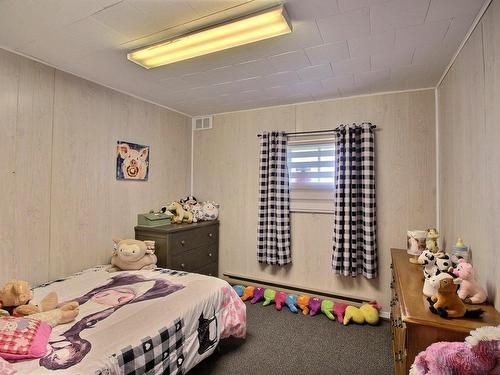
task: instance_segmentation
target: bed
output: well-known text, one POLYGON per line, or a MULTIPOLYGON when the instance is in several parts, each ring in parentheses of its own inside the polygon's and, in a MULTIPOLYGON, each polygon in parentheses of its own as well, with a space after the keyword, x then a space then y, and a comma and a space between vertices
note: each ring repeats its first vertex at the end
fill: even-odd
POLYGON ((80 314, 74 322, 54 327, 49 341, 50 349, 47 355, 41 359, 15 363, 18 374, 57 374, 61 373, 106 375, 111 374, 184 374, 214 351, 220 339, 231 336, 244 338, 246 333, 246 307, 230 285, 221 279, 202 275, 163 269, 144 271, 127 271, 108 273, 102 265, 35 288, 33 303, 37 303, 50 291, 57 291, 60 301, 78 301, 80 305, 80 314))

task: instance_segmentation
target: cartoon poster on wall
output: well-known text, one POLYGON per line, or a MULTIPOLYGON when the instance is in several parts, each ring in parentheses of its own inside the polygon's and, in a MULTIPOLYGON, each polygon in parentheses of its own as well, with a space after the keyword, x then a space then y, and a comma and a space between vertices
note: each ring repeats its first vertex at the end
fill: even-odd
POLYGON ((146 146, 128 142, 118 141, 117 144, 116 169, 116 180, 136 180, 147 181, 149 174, 149 146, 146 146))

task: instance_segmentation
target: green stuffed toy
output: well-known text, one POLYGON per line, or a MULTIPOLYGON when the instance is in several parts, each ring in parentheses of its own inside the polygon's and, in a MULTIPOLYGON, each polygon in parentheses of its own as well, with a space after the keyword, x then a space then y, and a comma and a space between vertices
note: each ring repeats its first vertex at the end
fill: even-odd
POLYGON ((323 300, 321 303, 321 312, 325 314, 329 320, 335 320, 333 313, 334 302, 329 300, 323 300))
POLYGON ((263 306, 266 306, 269 305, 272 301, 273 303, 276 295, 276 291, 272 289, 267 288, 266 290, 265 288, 264 296, 265 302, 264 300, 263 306))

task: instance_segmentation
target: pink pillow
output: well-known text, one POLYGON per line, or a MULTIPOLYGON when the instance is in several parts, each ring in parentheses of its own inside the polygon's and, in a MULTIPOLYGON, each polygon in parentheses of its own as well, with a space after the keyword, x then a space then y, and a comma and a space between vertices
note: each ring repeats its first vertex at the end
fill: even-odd
POLYGON ((0 317, 0 357, 9 360, 17 360, 37 358, 43 357, 47 352, 47 346, 52 328, 47 324, 39 320, 33 319, 26 317, 8 317, 0 317))

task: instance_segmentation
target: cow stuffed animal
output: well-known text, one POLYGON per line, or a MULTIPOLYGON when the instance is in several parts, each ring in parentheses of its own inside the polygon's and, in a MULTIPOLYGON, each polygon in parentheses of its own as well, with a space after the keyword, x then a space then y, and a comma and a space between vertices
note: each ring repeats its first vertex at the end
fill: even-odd
POLYGON ((122 270, 147 270, 156 268, 157 258, 154 253, 155 245, 155 241, 142 241, 131 239, 127 239, 123 240, 119 239, 113 239, 114 243, 114 248, 111 260, 111 266, 107 268, 107 272, 114 272, 122 270))

